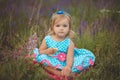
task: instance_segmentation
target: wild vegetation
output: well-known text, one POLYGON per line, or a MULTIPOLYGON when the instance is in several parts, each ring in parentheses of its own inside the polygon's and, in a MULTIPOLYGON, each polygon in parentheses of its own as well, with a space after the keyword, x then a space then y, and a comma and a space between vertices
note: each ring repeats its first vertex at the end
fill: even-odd
POLYGON ((80 73, 79 74, 75 79, 76 80, 120 80, 120 61, 119 63, 120 55, 120 6, 117 4, 120 2, 113 0, 95 0, 61 0, 0 0, 0 80, 52 80, 47 75, 40 65, 33 62, 31 62, 32 58, 28 59, 25 58, 25 55, 32 51, 35 47, 39 47, 39 44, 40 46, 42 40, 47 33, 49 26, 50 16, 51 18, 52 13, 56 11, 57 10, 64 10, 70 14, 71 14, 72 18, 72 25, 73 29, 76 33, 75 37, 73 40, 78 48, 84 48, 88 49, 92 51, 96 57, 96 59, 95 64, 93 68, 86 72, 80 73))

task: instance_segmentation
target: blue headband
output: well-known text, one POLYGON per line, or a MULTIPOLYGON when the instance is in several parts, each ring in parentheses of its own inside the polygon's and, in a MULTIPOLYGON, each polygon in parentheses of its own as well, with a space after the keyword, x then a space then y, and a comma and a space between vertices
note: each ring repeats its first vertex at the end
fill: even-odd
POLYGON ((55 13, 57 14, 64 14, 64 11, 62 10, 60 10, 55 13))

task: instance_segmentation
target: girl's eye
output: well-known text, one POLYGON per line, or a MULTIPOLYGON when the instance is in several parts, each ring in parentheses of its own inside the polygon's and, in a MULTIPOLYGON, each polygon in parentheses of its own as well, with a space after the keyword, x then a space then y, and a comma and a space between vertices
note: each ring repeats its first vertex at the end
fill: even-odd
POLYGON ((65 27, 67 27, 67 25, 62 25, 65 27))
POLYGON ((60 27, 60 25, 56 25, 56 27, 60 27))

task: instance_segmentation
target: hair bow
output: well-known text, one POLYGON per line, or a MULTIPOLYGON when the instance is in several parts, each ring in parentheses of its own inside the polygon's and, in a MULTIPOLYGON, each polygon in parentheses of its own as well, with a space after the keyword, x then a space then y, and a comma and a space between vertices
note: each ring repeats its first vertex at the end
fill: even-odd
POLYGON ((64 14, 64 11, 62 10, 58 11, 57 10, 56 14, 64 14))

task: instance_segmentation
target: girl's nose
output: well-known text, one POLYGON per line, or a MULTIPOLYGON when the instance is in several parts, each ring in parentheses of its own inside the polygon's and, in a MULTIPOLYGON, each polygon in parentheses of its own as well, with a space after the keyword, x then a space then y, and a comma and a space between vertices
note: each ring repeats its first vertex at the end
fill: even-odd
POLYGON ((64 29, 65 28, 61 26, 60 29, 64 29))

